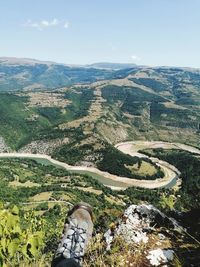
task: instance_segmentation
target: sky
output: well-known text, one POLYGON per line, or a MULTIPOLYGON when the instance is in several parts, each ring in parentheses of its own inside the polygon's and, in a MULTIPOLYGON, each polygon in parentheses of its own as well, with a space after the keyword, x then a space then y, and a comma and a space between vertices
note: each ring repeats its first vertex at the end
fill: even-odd
POLYGON ((175 66, 200 67, 200 0, 0 0, 0 56, 31 58, 42 60, 46 60, 69 64, 88 64, 96 62, 109 62, 134 63, 139 65, 160 66, 175 66))

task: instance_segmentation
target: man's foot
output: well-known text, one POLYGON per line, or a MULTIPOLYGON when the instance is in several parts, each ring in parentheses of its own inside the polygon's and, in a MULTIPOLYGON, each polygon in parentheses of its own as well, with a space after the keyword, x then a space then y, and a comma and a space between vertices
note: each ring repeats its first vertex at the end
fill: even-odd
POLYGON ((68 215, 66 219, 62 237, 61 241, 56 252, 55 258, 60 258, 58 257, 69 259, 73 259, 79 262, 84 255, 85 250, 92 236, 93 228, 93 220, 92 209, 90 205, 86 203, 79 203, 73 207, 68 213, 68 215))

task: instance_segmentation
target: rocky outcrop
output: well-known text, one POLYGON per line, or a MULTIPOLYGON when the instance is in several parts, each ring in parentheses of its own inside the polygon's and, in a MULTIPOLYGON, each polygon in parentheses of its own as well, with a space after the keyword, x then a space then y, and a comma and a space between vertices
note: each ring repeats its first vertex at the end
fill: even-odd
POLYGON ((68 143, 69 141, 68 137, 63 139, 59 139, 47 140, 39 140, 33 141, 20 149, 18 152, 23 153, 31 153, 44 154, 51 155, 55 149, 63 145, 68 143))
POLYGON ((6 152, 10 152, 11 150, 6 144, 3 138, 3 137, 0 136, 0 153, 6 152))
MULTIPOLYGON (((173 260, 174 256, 174 251, 172 250, 156 249, 157 250, 153 250, 149 251, 149 253, 146 258, 149 260, 151 265, 154 266, 159 266, 160 264, 164 264, 168 263, 168 262, 173 260)), ((167 266, 166 264, 165 266, 167 266)))
POLYGON ((159 210, 153 206, 144 204, 142 205, 132 205, 128 207, 125 211, 123 215, 115 225, 105 233, 104 237, 105 237, 107 245, 107 250, 112 249, 112 245, 116 237, 123 239, 126 244, 143 244, 146 248, 146 253, 144 256, 148 262, 149 266, 159 266, 173 260, 174 256, 174 252, 171 246, 171 242, 169 232, 174 232, 181 233, 184 229, 180 226, 176 220, 167 216, 159 210))

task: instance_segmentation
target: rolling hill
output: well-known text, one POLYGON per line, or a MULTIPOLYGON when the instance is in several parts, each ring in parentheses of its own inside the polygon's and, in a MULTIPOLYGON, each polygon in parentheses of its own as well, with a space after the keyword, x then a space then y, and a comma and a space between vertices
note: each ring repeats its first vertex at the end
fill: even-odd
POLYGON ((26 90, 42 88, 45 89, 51 89, 63 86, 70 85, 77 83, 88 83, 93 82, 97 80, 101 80, 105 78, 110 78, 113 70, 96 69, 92 67, 88 67, 72 66, 63 64, 59 64, 51 62, 45 62, 29 59, 5 58, 0 58, 0 91, 4 91, 19 90, 23 89, 26 90))
POLYGON ((78 161, 95 162, 95 155, 95 151, 110 144, 126 140, 158 140, 188 143, 199 147, 200 109, 200 69, 181 68, 133 66, 120 64, 98 63, 91 68, 87 66, 71 66, 28 59, 0 58, 0 89, 1 93, 0 106, 1 118, 0 135, 8 146, 16 150, 21 149, 35 151, 45 148, 46 153, 52 143, 56 144, 49 150, 51 154, 59 155, 71 150, 75 141, 77 148, 81 151, 79 159, 74 159, 74 162, 78 161), (98 69, 94 66, 109 67, 110 69, 98 69), (40 146, 42 141, 45 146, 40 146), (19 90, 13 92, 14 88, 19 90))

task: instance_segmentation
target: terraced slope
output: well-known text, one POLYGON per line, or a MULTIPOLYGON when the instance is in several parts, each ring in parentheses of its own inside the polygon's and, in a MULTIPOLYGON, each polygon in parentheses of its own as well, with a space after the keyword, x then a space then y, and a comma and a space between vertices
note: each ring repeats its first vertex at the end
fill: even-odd
MULTIPOLYGON (((1 93, 0 108, 1 116, 0 135, 3 149, 6 145, 12 149, 28 152, 50 154, 71 164, 80 164, 96 166, 99 159, 99 150, 105 150, 100 155, 105 154, 108 144, 112 145, 122 141, 133 140, 158 140, 187 143, 196 146, 200 146, 199 130, 200 126, 200 100, 199 70, 174 68, 152 68, 135 66, 129 69, 109 70, 112 74, 112 79, 103 74, 101 81, 90 83, 67 86, 52 91, 42 90, 14 93, 1 93)), ((36 69, 38 62, 25 65, 36 69)), ((16 62, 10 66, 16 70, 16 62)), ((17 67, 24 66, 25 62, 17 67)))

